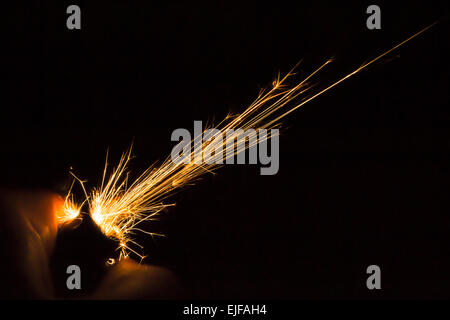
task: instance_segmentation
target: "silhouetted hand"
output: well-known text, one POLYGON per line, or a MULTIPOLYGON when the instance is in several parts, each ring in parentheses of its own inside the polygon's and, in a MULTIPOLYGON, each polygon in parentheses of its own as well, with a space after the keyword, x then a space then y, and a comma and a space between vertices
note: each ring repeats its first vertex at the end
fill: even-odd
MULTIPOLYGON (((63 199, 59 196, 49 192, 2 191, 0 195, 0 225, 2 264, 1 296, 5 298, 50 299, 56 298, 54 292, 49 262, 56 240, 58 229, 56 218, 56 213, 61 210, 64 203, 63 199)), ((180 289, 174 275, 166 269, 161 267, 140 264, 129 259, 123 259, 108 269, 107 274, 93 294, 87 294, 82 298, 93 299, 163 299, 176 297, 180 289)))

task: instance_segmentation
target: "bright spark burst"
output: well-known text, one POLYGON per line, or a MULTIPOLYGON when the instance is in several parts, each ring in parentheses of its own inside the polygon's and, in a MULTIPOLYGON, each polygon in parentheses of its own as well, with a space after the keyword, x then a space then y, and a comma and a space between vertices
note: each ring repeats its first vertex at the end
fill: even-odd
MULTIPOLYGON (((137 232, 142 232, 153 236, 157 234, 142 230, 139 225, 143 222, 154 219, 162 210, 175 204, 164 204, 165 200, 183 186, 194 183, 199 177, 208 172, 212 172, 221 165, 215 164, 202 164, 202 154, 212 154, 212 162, 224 155, 212 151, 222 149, 227 158, 233 156, 251 147, 250 143, 232 143, 239 139, 257 140, 250 137, 241 137, 237 134, 227 135, 223 134, 228 130, 245 129, 270 129, 278 127, 281 119, 346 80, 378 61, 399 47, 432 27, 435 23, 422 30, 324 88, 310 93, 314 86, 310 81, 315 76, 327 65, 333 61, 328 60, 296 85, 289 88, 285 83, 287 79, 294 75, 294 71, 298 65, 283 77, 279 76, 274 81, 270 90, 261 92, 256 99, 245 111, 238 115, 229 115, 216 126, 218 130, 206 143, 202 139, 202 135, 193 138, 191 145, 191 153, 193 157, 189 163, 174 163, 169 156, 158 166, 152 165, 130 184, 128 184, 128 165, 131 158, 131 148, 123 154, 118 164, 107 177, 108 165, 108 160, 106 160, 101 186, 87 194, 82 181, 78 179, 83 187, 89 206, 89 214, 106 236, 116 239, 119 243, 120 254, 119 259, 128 257, 131 251, 143 259, 143 257, 131 247, 142 247, 132 239, 132 235, 137 232), (199 153, 193 151, 199 148, 204 151, 199 153), (235 145, 240 146, 234 150, 235 145), (226 135, 226 139, 221 138, 226 135)), ((60 222, 70 221, 79 215, 81 205, 74 204, 70 190, 65 202, 64 213, 59 218, 60 222)))
POLYGON ((68 222, 72 221, 78 217, 81 211, 81 208, 83 204, 79 205, 74 201, 74 198, 72 193, 73 181, 71 185, 71 186, 65 198, 65 199, 62 210, 56 212, 56 218, 58 223, 60 224, 64 224, 68 222))

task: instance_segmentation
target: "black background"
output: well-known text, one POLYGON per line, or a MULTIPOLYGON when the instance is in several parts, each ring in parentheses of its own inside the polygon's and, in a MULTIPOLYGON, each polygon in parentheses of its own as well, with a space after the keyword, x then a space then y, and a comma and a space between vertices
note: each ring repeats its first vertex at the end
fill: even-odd
POLYGON ((173 197, 178 206, 167 211, 151 229, 167 233, 168 239, 144 240, 149 257, 145 262, 165 265, 175 271, 194 297, 231 298, 398 298, 449 297, 450 271, 450 111, 448 107, 448 65, 447 2, 425 1, 376 2, 382 9, 382 30, 369 30, 365 27, 367 2, 296 1, 289 3, 212 1, 204 3, 151 4, 147 1, 20 1, 6 10, 9 36, 2 51, 4 88, 1 122, 1 186, 12 188, 48 188, 62 193, 70 181, 68 171, 70 167, 93 187, 100 179, 107 147, 113 163, 134 139, 133 173, 168 155, 175 144, 169 140, 174 128, 192 129, 194 120, 221 119, 228 111, 239 112, 255 98, 261 88, 267 87, 279 71, 286 72, 301 58, 306 59, 300 70, 306 73, 333 55, 337 60, 319 79, 328 83, 440 18, 442 22, 391 55, 387 59, 295 112, 284 122, 280 147, 280 172, 274 176, 259 176, 259 166, 229 166, 173 197), (66 9, 70 3, 82 6, 82 31, 71 31, 66 28, 66 9), (382 291, 366 290, 366 268, 375 263, 382 269, 382 291))

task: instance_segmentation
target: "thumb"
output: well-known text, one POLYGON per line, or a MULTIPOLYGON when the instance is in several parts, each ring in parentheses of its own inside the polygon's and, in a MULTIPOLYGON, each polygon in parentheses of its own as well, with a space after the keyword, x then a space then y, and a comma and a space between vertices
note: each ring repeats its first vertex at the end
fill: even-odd
POLYGON ((56 212, 62 208, 64 202, 60 196, 47 192, 7 191, 1 190, 0 195, 0 231, 3 238, 1 246, 2 253, 8 259, 1 265, 7 281, 2 281, 2 287, 1 294, 9 298, 49 298, 53 297, 49 268, 49 257, 55 244, 57 231, 56 212))

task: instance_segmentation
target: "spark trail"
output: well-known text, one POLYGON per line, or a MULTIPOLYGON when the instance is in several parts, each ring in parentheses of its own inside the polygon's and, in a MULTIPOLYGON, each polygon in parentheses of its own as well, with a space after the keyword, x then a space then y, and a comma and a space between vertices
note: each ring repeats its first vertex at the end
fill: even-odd
MULTIPOLYGON (((295 85, 290 87, 286 85, 287 79, 293 76, 298 64, 283 77, 279 75, 269 90, 261 91, 255 101, 240 114, 236 115, 229 115, 216 126, 218 130, 206 143, 202 139, 202 135, 193 138, 191 145, 192 151, 199 147, 204 151, 197 155, 194 151, 192 159, 186 163, 174 163, 169 156, 158 166, 154 164, 147 169, 130 184, 128 177, 128 165, 131 158, 131 148, 123 154, 117 166, 108 174, 108 158, 104 168, 102 182, 99 188, 93 188, 90 193, 86 193, 83 182, 79 180, 85 192, 90 215, 105 235, 118 241, 120 253, 119 258, 127 258, 131 252, 142 258, 135 248, 143 248, 133 240, 133 234, 141 232, 151 235, 156 235, 141 228, 140 223, 153 219, 164 209, 175 204, 163 202, 185 185, 194 183, 204 174, 215 170, 221 165, 215 164, 203 164, 201 160, 202 154, 212 154, 212 163, 217 156, 222 159, 223 155, 212 151, 220 149, 228 158, 248 149, 252 145, 239 140, 258 141, 249 137, 241 137, 237 134, 226 135, 226 139, 222 139, 223 133, 228 130, 247 129, 270 129, 279 127, 281 119, 357 74, 383 58, 406 43, 434 26, 436 22, 413 35, 329 85, 317 91, 313 91, 315 85, 310 81, 333 60, 329 59, 295 85), (234 140, 239 147, 235 149, 234 140)), ((64 206, 65 212, 58 217, 60 222, 69 221, 77 217, 80 211, 81 205, 76 205, 69 190, 64 206)))

